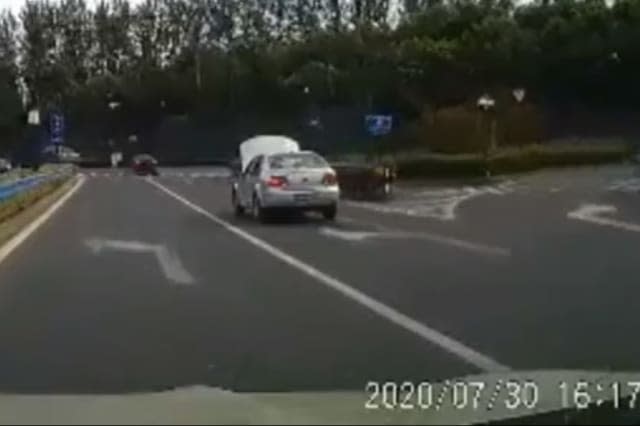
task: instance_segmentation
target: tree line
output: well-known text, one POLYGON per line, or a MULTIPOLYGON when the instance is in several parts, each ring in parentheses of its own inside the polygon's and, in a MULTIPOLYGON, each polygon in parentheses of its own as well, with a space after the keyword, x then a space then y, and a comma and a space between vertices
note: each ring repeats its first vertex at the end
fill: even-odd
POLYGON ((353 106, 370 111, 395 111, 408 121, 417 119, 426 107, 435 109, 467 102, 485 92, 500 93, 518 87, 526 88, 528 100, 551 105, 576 104, 607 108, 636 109, 640 100, 640 59, 640 0, 537 0, 525 3, 503 0, 148 0, 131 5, 127 0, 101 0, 90 7, 85 0, 28 0, 17 14, 7 10, 0 13, 0 146, 20 142, 25 109, 31 106, 63 108, 73 131, 102 140, 117 128, 120 136, 156 126, 165 117, 182 117, 209 127, 239 116, 283 121, 313 107, 353 106))

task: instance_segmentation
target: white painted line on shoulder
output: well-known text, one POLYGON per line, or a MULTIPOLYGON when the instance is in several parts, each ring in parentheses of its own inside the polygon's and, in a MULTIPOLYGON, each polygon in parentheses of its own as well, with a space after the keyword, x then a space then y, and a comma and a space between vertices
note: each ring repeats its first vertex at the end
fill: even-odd
POLYGON ((204 216, 225 229, 281 261, 313 278, 318 282, 334 290, 385 319, 454 355, 479 369, 490 372, 503 372, 510 371, 510 368, 448 336, 441 333, 356 289, 275 247, 268 243, 222 219, 154 180, 147 181, 191 209, 204 216))
POLYGON ((617 228, 630 232, 640 232, 640 224, 621 221, 601 216, 604 214, 615 214, 617 210, 616 206, 606 205, 584 204, 578 209, 567 214, 567 217, 571 219, 584 221, 589 223, 617 228))
POLYGON ((0 263, 1 263, 56 213, 85 183, 86 179, 84 175, 79 175, 74 185, 60 198, 53 204, 42 214, 24 228, 0 248, 0 263))

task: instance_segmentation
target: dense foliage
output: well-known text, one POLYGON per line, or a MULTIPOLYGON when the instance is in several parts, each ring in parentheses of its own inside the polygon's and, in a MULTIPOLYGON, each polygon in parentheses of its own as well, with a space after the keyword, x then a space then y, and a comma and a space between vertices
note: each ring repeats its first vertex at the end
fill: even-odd
POLYGON ((68 115, 69 138, 86 149, 100 151, 110 138, 121 140, 134 133, 144 142, 169 152, 207 151, 215 139, 233 140, 260 130, 287 130, 316 111, 345 108, 356 112, 393 111, 403 124, 421 120, 432 111, 471 102, 484 92, 492 93, 505 106, 513 87, 527 88, 527 100, 550 109, 580 106, 589 109, 634 110, 640 102, 640 60, 640 0, 539 0, 516 5, 510 0, 147 0, 133 5, 124 0, 102 0, 90 8, 84 0, 28 0, 17 16, 6 10, 0 17, 0 145, 19 139, 24 118, 23 105, 38 105, 45 109, 58 104, 68 115))

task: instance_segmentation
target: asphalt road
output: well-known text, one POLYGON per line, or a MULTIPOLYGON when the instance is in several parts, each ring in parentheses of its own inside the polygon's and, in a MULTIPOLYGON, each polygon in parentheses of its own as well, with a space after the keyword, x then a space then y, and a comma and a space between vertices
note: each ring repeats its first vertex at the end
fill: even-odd
POLYGON ((368 381, 432 381, 488 371, 548 369, 570 369, 640 371, 640 343, 635 338, 640 322, 636 307, 640 292, 640 180, 629 166, 546 172, 467 185, 463 183, 416 184, 400 187, 396 199, 384 204, 344 202, 333 225, 315 217, 295 217, 264 226, 232 215, 223 169, 169 169, 153 181, 107 170, 86 171, 79 191, 41 228, 0 265, 0 392, 53 393, 86 393, 152 391, 201 384, 239 391, 362 390, 368 381))

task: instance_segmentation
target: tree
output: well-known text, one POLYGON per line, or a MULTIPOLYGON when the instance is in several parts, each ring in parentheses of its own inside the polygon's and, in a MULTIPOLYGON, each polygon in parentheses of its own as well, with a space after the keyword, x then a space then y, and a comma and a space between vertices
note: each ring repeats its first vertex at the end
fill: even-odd
POLYGON ((2 11, 0 14, 0 132, 3 136, 0 139, 0 155, 10 147, 18 135, 21 124, 20 121, 22 109, 18 88, 17 47, 15 38, 15 34, 17 29, 17 22, 13 14, 9 11, 2 11))
POLYGON ((101 128, 109 96, 118 96, 123 102, 118 114, 124 130, 136 131, 142 127, 151 129, 171 114, 213 129, 210 117, 217 116, 224 125, 236 118, 262 120, 269 117, 293 124, 309 103, 321 107, 346 106, 357 109, 368 107, 420 111, 425 104, 443 106, 468 101, 487 89, 510 92, 512 85, 522 86, 549 105, 565 103, 629 108, 639 104, 640 86, 634 83, 640 70, 636 58, 640 56, 640 3, 636 0, 617 0, 610 6, 606 0, 535 0, 529 3, 505 0, 146 0, 133 6, 126 0, 27 0, 17 19, 7 12, 0 17, 0 107, 12 118, 20 103, 19 90, 24 86, 28 102, 44 104, 62 99, 72 119, 86 129, 101 128))
POLYGON ((28 0, 24 5, 20 14, 20 20, 22 24, 22 36, 20 41, 21 59, 20 67, 29 92, 29 98, 36 103, 51 101, 63 90, 66 84, 65 77, 59 67, 59 46, 58 27, 55 20, 56 14, 54 6, 48 0, 28 0))
POLYGON ((91 76, 102 76, 107 75, 118 76, 133 68, 135 59, 134 44, 132 38, 133 24, 135 19, 127 0, 100 0, 93 14, 93 37, 92 56, 90 60, 91 76))
POLYGON ((57 13, 56 21, 58 25, 61 46, 59 56, 60 65, 65 74, 68 87, 72 90, 76 91, 82 89, 86 83, 89 77, 90 58, 89 53, 92 46, 91 21, 91 17, 84 0, 64 0, 60 3, 57 13))
POLYGON ((368 26, 383 27, 388 24, 389 12, 390 4, 389 0, 353 0, 352 24, 356 27, 368 26))

